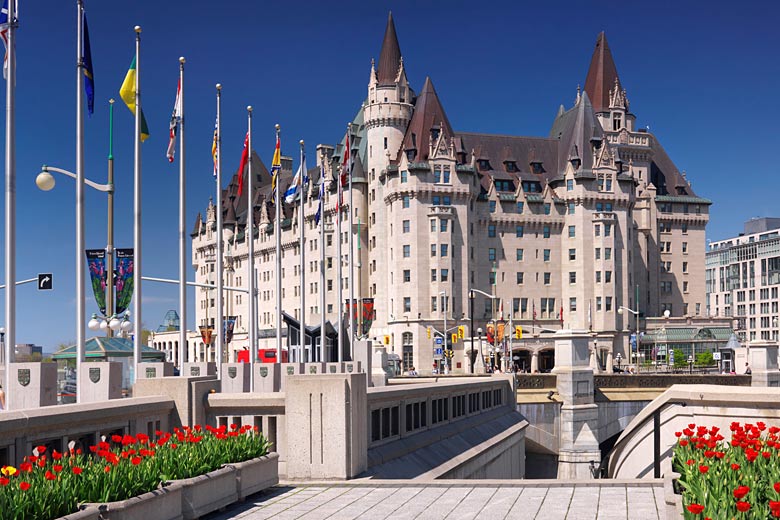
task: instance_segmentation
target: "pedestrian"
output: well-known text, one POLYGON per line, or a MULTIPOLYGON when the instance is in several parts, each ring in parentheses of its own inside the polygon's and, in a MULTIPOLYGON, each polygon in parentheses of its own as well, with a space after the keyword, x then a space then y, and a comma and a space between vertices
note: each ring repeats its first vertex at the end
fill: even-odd
POLYGON ((745 365, 745 372, 743 372, 747 375, 751 375, 752 373, 752 371, 749 365, 750 364, 746 362, 745 365))

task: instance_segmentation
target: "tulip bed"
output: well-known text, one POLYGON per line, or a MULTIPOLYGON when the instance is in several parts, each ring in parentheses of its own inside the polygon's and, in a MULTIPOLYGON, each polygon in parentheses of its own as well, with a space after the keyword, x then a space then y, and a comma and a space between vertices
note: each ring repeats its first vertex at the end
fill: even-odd
POLYGON ((4 519, 50 520, 75 512, 83 502, 103 503, 123 500, 154 490, 165 481, 189 478, 207 473, 229 463, 240 462, 267 455, 269 443, 254 427, 233 425, 216 428, 196 426, 174 429, 173 433, 157 432, 153 438, 143 434, 106 437, 86 452, 73 449, 74 445, 65 453, 49 452, 45 446, 38 446, 19 467, 5 466, 0 469, 0 513, 4 519))
POLYGON ((684 514, 686 519, 704 520, 761 519, 780 518, 780 428, 759 422, 754 425, 735 422, 730 425, 731 440, 727 442, 717 427, 708 427, 691 424, 681 432, 674 433, 679 438, 673 450, 673 469, 681 475, 678 482, 682 489, 684 514))

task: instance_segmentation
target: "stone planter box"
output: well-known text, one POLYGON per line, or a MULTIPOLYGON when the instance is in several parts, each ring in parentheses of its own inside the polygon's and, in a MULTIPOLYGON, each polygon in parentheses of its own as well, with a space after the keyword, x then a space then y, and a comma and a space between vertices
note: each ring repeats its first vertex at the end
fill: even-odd
POLYGON ((203 475, 183 480, 174 481, 169 485, 181 487, 181 518, 185 520, 193 520, 231 504, 237 501, 237 482, 235 469, 227 466, 203 475))
POLYGON ((674 481, 680 477, 680 474, 672 471, 671 460, 667 458, 662 464, 663 477, 664 483, 664 491, 665 513, 667 519, 684 518, 682 500, 682 496, 675 493, 674 486, 674 481))
POLYGON ((156 490, 125 500, 105 504, 93 503, 84 504, 80 510, 60 518, 57 520, 135 520, 139 519, 170 520, 187 520, 196 519, 211 512, 218 510, 278 483, 278 453, 271 453, 263 457, 229 465, 201 476, 168 482, 156 490))
POLYGON ((267 488, 278 484, 278 453, 271 453, 265 456, 247 461, 228 465, 235 469, 236 473, 236 484, 238 501, 244 501, 246 497, 267 488))

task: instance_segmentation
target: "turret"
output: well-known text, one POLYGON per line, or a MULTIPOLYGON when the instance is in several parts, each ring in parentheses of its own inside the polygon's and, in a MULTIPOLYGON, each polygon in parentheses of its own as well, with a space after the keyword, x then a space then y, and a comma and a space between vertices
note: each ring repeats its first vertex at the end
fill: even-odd
POLYGON ((595 113, 605 131, 619 131, 624 128, 630 131, 634 131, 635 116, 629 112, 629 104, 625 89, 621 85, 614 61, 604 31, 598 35, 585 84, 585 91, 589 96, 595 113))

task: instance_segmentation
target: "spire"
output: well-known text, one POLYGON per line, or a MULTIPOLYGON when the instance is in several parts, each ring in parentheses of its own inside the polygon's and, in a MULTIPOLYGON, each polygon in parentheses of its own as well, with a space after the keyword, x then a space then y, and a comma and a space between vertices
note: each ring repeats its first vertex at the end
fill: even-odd
POLYGON ((395 83, 401 61, 401 53, 392 16, 392 12, 390 12, 388 18, 386 30, 379 59, 377 75, 378 83, 381 85, 391 84, 395 83))
POLYGON ((592 103, 593 108, 595 112, 608 111, 610 104, 609 94, 616 84, 620 85, 616 68, 613 58, 606 39, 605 33, 602 31, 598 36, 594 52, 591 61, 585 84, 585 91, 588 95, 592 103))
POLYGON ((428 157, 430 144, 436 144, 432 139, 432 133, 436 140, 442 134, 448 141, 454 136, 454 132, 449 122, 430 78, 426 77, 424 85, 416 101, 412 118, 407 128, 401 147, 400 153, 410 150, 416 150, 416 159, 411 160, 425 161, 428 157))

